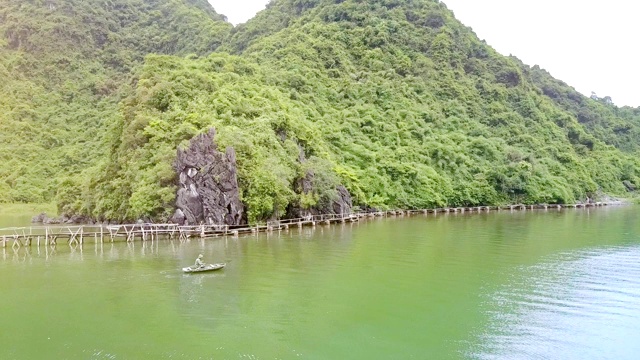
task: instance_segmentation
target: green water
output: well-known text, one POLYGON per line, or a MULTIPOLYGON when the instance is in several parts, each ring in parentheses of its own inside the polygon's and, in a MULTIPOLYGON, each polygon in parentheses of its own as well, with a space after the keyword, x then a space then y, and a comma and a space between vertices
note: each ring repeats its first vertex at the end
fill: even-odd
POLYGON ((640 227, 637 207, 626 206, 583 210, 424 215, 402 218, 365 220, 360 223, 299 229, 244 237, 199 240, 93 244, 93 240, 76 249, 60 243, 55 249, 33 246, 29 249, 0 248, 0 359, 588 359, 636 359, 640 351, 640 227), (178 269, 191 264, 200 252, 208 262, 227 262, 227 267, 219 272, 187 275, 178 269))

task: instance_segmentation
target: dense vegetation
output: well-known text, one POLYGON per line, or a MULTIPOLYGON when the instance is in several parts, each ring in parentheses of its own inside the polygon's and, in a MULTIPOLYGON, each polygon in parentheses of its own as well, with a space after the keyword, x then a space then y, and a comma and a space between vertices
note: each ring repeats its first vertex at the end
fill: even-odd
POLYGON ((528 78, 548 97, 560 108, 570 113, 585 129, 589 133, 606 143, 629 153, 637 153, 640 149, 640 108, 622 107, 615 106, 612 99, 607 96, 600 98, 594 93, 588 98, 579 93, 574 89, 563 82, 554 78, 538 66, 530 67, 516 60, 528 78))
POLYGON ((53 200, 57 191, 66 180, 78 178, 81 171, 92 166, 103 157, 105 150, 102 139, 105 131, 118 117, 118 103, 130 82, 131 74, 148 53, 189 54, 206 54, 216 49, 232 27, 203 0, 165 0, 157 1, 127 0, 91 1, 77 0, 0 0, 0 149, 0 202, 40 202, 53 200))
MULTIPOLYGON (((16 40, 9 17, 53 11, 71 23, 63 28, 83 34, 82 27, 101 27, 80 16, 83 1, 65 2, 68 12, 43 6, 55 1, 31 1, 27 10, 14 6, 0 13, 6 42, 0 44, 0 73, 11 79, 3 93, 11 94, 0 125, 1 146, 0 201, 40 201, 55 196, 62 212, 74 212, 107 219, 166 218, 173 209, 176 179, 171 167, 177 148, 209 127, 216 127, 220 147, 233 146, 237 153, 242 198, 248 208, 250 222, 285 214, 289 206, 317 207, 333 198, 338 184, 346 185, 358 206, 415 208, 448 205, 498 204, 507 202, 546 203, 572 202, 603 193, 622 194, 638 183, 639 109, 614 107, 607 98, 586 98, 540 69, 499 54, 459 23, 442 2, 426 0, 275 0, 252 20, 233 29, 203 1, 128 1, 101 2, 94 19, 117 19, 115 28, 105 24, 109 41, 100 44, 98 35, 90 32, 91 46, 64 32, 70 50, 63 52, 27 47, 27 40, 16 40), (300 191, 299 180, 313 172, 313 192, 300 191), (56 69, 57 57, 67 57, 71 67, 56 69), (148 55, 141 67, 137 66, 145 53, 190 54, 186 56, 148 55)), ((68 47, 61 40, 49 38, 47 46, 68 47)), ((45 34, 46 23, 34 27, 45 34)), ((12 23, 21 24, 28 20, 16 18, 12 23)))

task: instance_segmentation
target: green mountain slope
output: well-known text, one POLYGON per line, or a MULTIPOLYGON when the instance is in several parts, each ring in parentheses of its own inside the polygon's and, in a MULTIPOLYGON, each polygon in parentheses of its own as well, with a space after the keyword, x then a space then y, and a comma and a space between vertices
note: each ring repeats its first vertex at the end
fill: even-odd
POLYGON ((456 20, 446 6, 438 1, 382 0, 372 1, 278 0, 246 24, 233 30, 219 50, 235 53, 231 56, 222 52, 199 58, 148 57, 123 105, 121 123, 114 127, 110 160, 76 185, 75 193, 85 190, 80 202, 73 196, 62 197, 67 210, 123 220, 142 217, 165 218, 172 212, 176 180, 170 166, 177 146, 210 127, 217 128, 220 147, 233 146, 237 153, 242 198, 248 208, 250 222, 284 214, 290 206, 313 207, 334 198, 336 185, 345 184, 359 207, 424 207, 527 202, 567 203, 604 193, 624 194, 626 185, 638 184, 638 160, 607 144, 625 147, 617 131, 606 128, 613 122, 630 123, 627 118, 603 113, 599 126, 584 124, 570 101, 554 99, 542 85, 538 71, 497 53, 456 20), (301 193, 298 183, 310 171, 315 174, 313 193, 301 193))
POLYGON ((86 169, 90 168, 108 152, 104 145, 103 137, 109 126, 117 121, 118 107, 122 92, 130 83, 131 71, 137 67, 148 53, 177 54, 206 54, 216 49, 232 27, 214 12, 205 0, 113 0, 105 1, 89 0, 0 0, 0 202, 34 202, 51 201, 63 182, 75 179, 86 169))
POLYGON ((640 108, 624 107, 620 108, 613 105, 612 99, 607 96, 600 98, 594 94, 591 98, 587 98, 563 82, 554 78, 547 72, 537 66, 530 67, 519 62, 523 72, 527 74, 533 83, 560 108, 572 114, 584 127, 587 132, 606 143, 614 146, 626 152, 637 152, 640 148, 640 108))

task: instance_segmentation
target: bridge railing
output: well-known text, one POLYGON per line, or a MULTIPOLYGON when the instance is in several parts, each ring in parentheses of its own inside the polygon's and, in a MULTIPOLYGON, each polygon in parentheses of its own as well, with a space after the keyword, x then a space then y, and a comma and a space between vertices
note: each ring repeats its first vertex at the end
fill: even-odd
POLYGON ((44 237, 45 239, 61 237, 69 238, 70 240, 79 238, 81 243, 84 237, 105 238, 126 237, 128 241, 140 235, 144 240, 147 236, 172 235, 178 234, 181 238, 199 234, 203 236, 225 234, 232 234, 236 235, 241 232, 255 232, 279 229, 293 225, 305 225, 349 220, 353 221, 363 217, 388 216, 422 213, 454 213, 470 211, 546 209, 551 208, 576 208, 591 207, 622 204, 618 202, 589 202, 587 203, 565 204, 536 204, 532 205, 518 204, 495 206, 456 207, 444 207, 425 209, 413 209, 405 210, 399 209, 362 211, 346 214, 310 214, 302 217, 290 219, 277 219, 258 224, 228 225, 205 224, 193 225, 182 225, 167 223, 103 224, 72 225, 68 224, 55 224, 37 225, 25 227, 12 227, 0 228, 0 240, 6 243, 7 239, 27 239, 44 237))

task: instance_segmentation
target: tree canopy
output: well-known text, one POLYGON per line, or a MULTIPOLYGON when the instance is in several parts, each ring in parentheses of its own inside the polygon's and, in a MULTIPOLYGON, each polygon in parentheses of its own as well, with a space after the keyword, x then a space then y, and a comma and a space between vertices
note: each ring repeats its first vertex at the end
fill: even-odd
POLYGON ((331 199, 340 183, 348 189, 358 206, 414 208, 508 203, 567 203, 600 193, 621 194, 638 184, 638 109, 616 107, 609 100, 587 98, 538 67, 529 67, 515 58, 500 55, 455 18, 443 2, 427 0, 275 0, 246 24, 233 28, 204 1, 108 1, 87 5, 85 1, 39 1, 23 2, 0 0, 8 4, 0 14, 4 39, 0 46, 0 74, 6 74, 0 112, 1 201, 57 201, 62 212, 79 213, 102 219, 167 218, 174 207, 176 179, 171 167, 177 149, 197 134, 215 126, 219 145, 236 149, 241 195, 251 222, 285 215, 289 206, 315 207, 331 199), (310 171, 314 173, 314 192, 302 192, 297 184, 310 171), (48 22, 52 13, 67 22, 62 31, 52 31, 62 20, 48 22), (44 23, 35 22, 33 14, 48 14, 44 23), (35 33, 49 36, 49 41, 32 39, 35 33))

